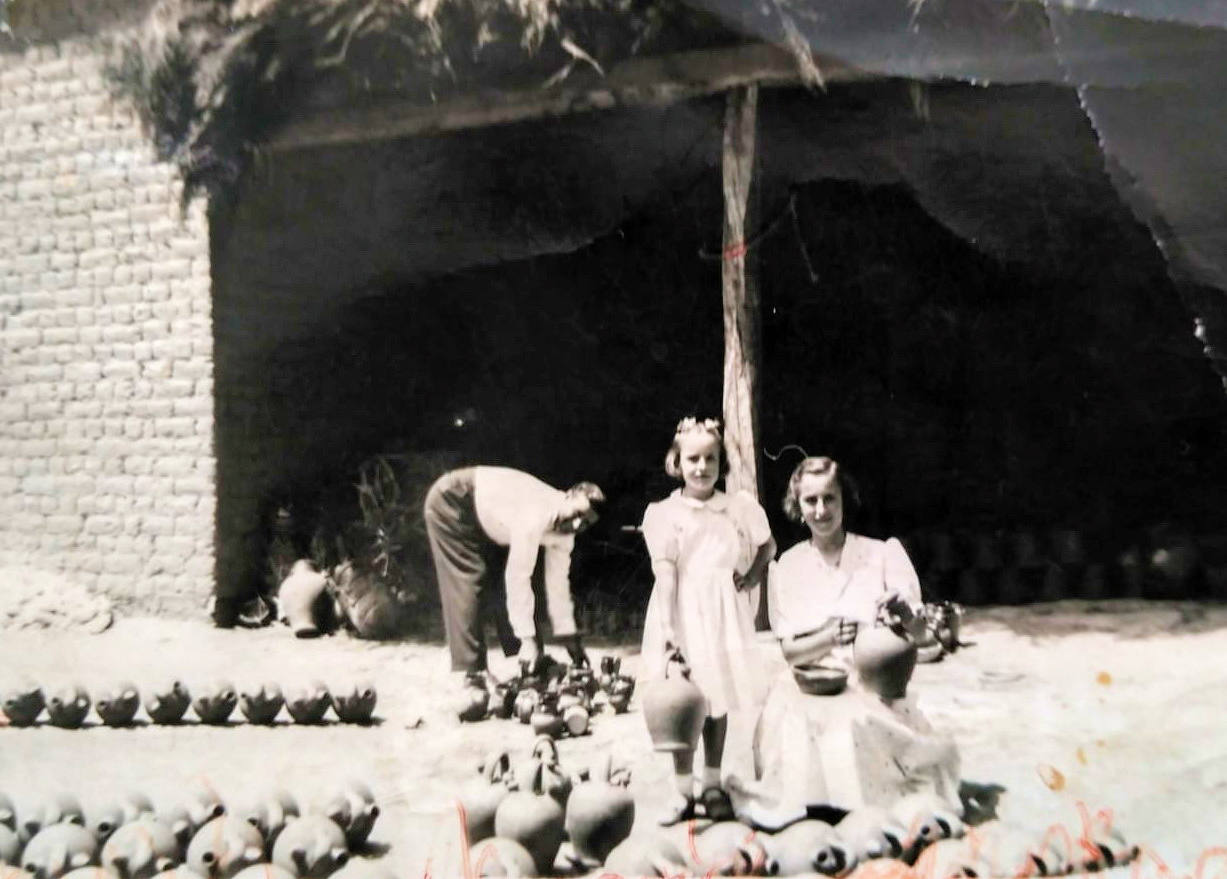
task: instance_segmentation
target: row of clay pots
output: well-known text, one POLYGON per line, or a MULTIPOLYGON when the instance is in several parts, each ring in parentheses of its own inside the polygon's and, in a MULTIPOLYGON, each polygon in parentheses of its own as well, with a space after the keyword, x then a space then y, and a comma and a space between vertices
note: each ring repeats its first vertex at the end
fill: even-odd
MULTIPOLYGON (((147 692, 144 705, 150 721, 160 724, 176 724, 182 721, 190 706, 202 724, 226 725, 237 706, 250 723, 272 725, 284 705, 292 720, 302 724, 321 723, 330 707, 342 722, 362 724, 371 722, 378 694, 370 683, 353 685, 331 692, 319 681, 292 688, 284 695, 276 684, 267 683, 240 693, 228 681, 214 681, 196 690, 195 697, 177 680, 147 692)), ((7 726, 27 727, 35 724, 45 708, 49 724, 75 730, 84 724, 92 705, 103 725, 114 727, 132 726, 141 705, 141 697, 136 685, 124 682, 98 692, 94 700, 81 686, 73 685, 57 688, 45 695, 41 688, 32 684, 20 684, 0 694, 0 716, 7 726)))
POLYGON ((553 737, 586 735, 589 731, 592 714, 606 705, 616 713, 625 713, 634 691, 634 679, 620 671, 620 657, 602 657, 600 673, 596 673, 588 666, 556 664, 535 675, 526 674, 498 683, 490 691, 484 672, 469 674, 458 714, 461 722, 473 722, 490 718, 515 719, 532 726, 535 732, 553 737))
POLYGON ((346 864, 350 851, 364 845, 380 812, 367 786, 353 781, 311 810, 301 811, 295 798, 284 792, 275 792, 238 814, 231 814, 215 792, 204 786, 195 787, 185 801, 160 814, 142 794, 130 794, 87 816, 74 796, 63 793, 20 819, 7 798, 0 793, 0 864, 15 865, 38 879, 56 879, 84 867, 99 866, 122 879, 145 879, 184 866, 204 879, 229 879, 248 866, 268 861, 299 879, 322 879, 346 864))

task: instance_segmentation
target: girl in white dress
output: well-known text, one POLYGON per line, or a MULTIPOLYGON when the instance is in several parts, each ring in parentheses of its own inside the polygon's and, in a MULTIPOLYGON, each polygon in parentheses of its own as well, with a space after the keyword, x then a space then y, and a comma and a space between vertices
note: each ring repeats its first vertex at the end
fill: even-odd
MULTIPOLYGON (((728 711, 757 707, 763 694, 763 676, 758 668, 754 630, 757 587, 776 549, 763 508, 745 491, 730 496, 716 489, 723 457, 720 422, 687 418, 679 423, 665 462, 666 472, 684 484, 667 498, 646 507, 642 528, 656 580, 645 618, 641 676, 643 683, 662 677, 669 657, 678 650, 691 670, 691 679, 707 698, 707 717, 703 729, 704 765, 698 800, 708 818, 719 821, 733 818, 731 802, 720 781, 728 711)), ((668 825, 696 816, 692 751, 673 753, 677 794, 660 823, 668 825)))

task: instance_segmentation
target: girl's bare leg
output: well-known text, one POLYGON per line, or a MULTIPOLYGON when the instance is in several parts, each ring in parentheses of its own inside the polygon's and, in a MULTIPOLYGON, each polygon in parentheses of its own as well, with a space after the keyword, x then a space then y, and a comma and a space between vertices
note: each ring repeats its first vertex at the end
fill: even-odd
POLYGON ((693 750, 673 752, 673 757, 676 791, 675 795, 671 798, 660 823, 667 826, 694 817, 693 771, 694 757, 693 750))
POLYGON ((704 747, 704 766, 701 787, 703 792, 701 798, 709 818, 716 820, 730 820, 733 816, 733 810, 727 794, 721 787, 721 766, 728 724, 727 714, 719 717, 710 717, 705 720, 702 735, 704 747))

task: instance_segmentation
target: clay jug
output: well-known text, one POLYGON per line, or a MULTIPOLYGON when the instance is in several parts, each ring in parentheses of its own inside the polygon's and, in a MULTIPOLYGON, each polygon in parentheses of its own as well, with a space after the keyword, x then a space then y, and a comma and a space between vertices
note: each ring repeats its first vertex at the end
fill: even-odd
POLYGON ((45 706, 44 694, 40 687, 30 682, 24 682, 6 691, 0 699, 0 708, 9 726, 18 727, 27 727, 33 725, 45 706))
POLYGON ((198 830, 206 824, 225 815, 227 810, 225 805, 215 790, 207 784, 197 783, 191 786, 178 811, 173 814, 173 819, 164 821, 179 835, 184 830, 177 825, 181 822, 185 822, 189 841, 194 837, 198 830))
POLYGON ((585 735, 590 729, 590 714, 588 709, 582 705, 572 705, 563 712, 562 718, 567 734, 574 737, 585 735))
POLYGON ((289 576, 281 583, 278 594, 279 617, 290 626, 296 637, 307 638, 319 636, 321 606, 328 598, 325 592, 328 580, 326 575, 316 570, 310 560, 298 559, 292 567, 289 576))
POLYGON ((503 719, 509 719, 515 715, 515 701, 519 693, 518 687, 514 679, 497 683, 490 697, 488 709, 491 715, 503 719))
POLYGON ((46 706, 50 723, 55 726, 67 729, 77 729, 81 726, 91 707, 90 697, 80 685, 69 685, 55 689, 48 697, 46 706))
POLYGON ((300 815, 299 806, 293 797, 282 789, 267 795, 245 811, 242 817, 259 831, 265 841, 266 852, 270 853, 277 838, 288 822, 300 815))
POLYGON ((930 792, 917 792, 900 797, 892 806, 890 812, 897 825, 904 829, 904 837, 901 842, 905 851, 916 851, 941 839, 962 837, 966 831, 961 816, 962 806, 954 807, 942 797, 930 792))
POLYGON ((700 690, 689 678, 689 670, 679 652, 675 652, 666 662, 664 677, 645 687, 642 696, 642 710, 655 750, 665 752, 692 751, 698 743, 706 713, 706 700, 700 690))
POLYGON ((360 781, 352 780, 328 800, 320 811, 338 824, 342 829, 348 844, 355 851, 365 844, 381 811, 370 788, 360 781))
POLYGON ((6 864, 10 865, 18 863, 18 859, 22 849, 21 841, 15 831, 6 824, 0 824, 0 865, 6 864))
POLYGON ((564 826, 575 852, 586 862, 603 863, 610 852, 630 834, 634 822, 635 810, 634 800, 627 789, 630 779, 629 770, 615 770, 610 755, 600 759, 589 775, 589 779, 575 786, 567 801, 564 826))
POLYGON ((0 825, 6 826, 10 829, 16 831, 17 827, 17 817, 15 807, 10 797, 0 791, 0 825))
POLYGON ((347 863, 349 855, 344 831, 331 819, 319 814, 308 814, 292 820, 279 835, 272 852, 272 863, 293 873, 301 879, 323 879, 347 863))
POLYGON ((105 725, 113 727, 123 727, 131 724, 140 706, 140 695, 135 685, 130 682, 123 682, 106 689, 99 694, 95 704, 95 708, 100 718, 105 725))
POLYGON ((242 713, 250 723, 262 725, 272 725, 285 702, 280 689, 276 684, 267 682, 256 688, 245 689, 240 696, 239 705, 242 713))
POLYGON ((866 806, 849 812, 836 826, 836 832, 852 852, 858 862, 878 858, 896 858, 903 854, 906 829, 883 808, 866 806))
POLYGON ((511 791, 507 783, 510 778, 510 760, 508 752, 504 750, 490 755, 479 769, 480 775, 466 786, 457 804, 462 809, 468 842, 472 844, 494 836, 494 819, 499 805, 511 791))
POLYGON ((748 826, 735 821, 722 821, 711 825, 693 838, 692 865, 697 875, 746 876, 774 875, 779 866, 769 855, 757 832, 748 826))
POLYGON ((917 661, 917 646, 902 628, 879 624, 860 627, 853 645, 853 659, 861 682, 866 688, 884 699, 898 699, 904 696, 917 661))
POLYGON ((321 723, 331 703, 331 697, 325 685, 318 681, 313 681, 304 686, 298 686, 288 691, 285 702, 288 711, 296 723, 310 725, 321 723))
POLYGON ((130 792, 118 800, 106 804, 95 813, 90 814, 88 825, 100 844, 104 844, 119 827, 142 818, 153 818, 156 812, 149 798, 140 793, 130 792))
POLYGON ((634 690, 634 680, 625 676, 616 679, 611 685, 607 693, 607 701, 616 714, 626 713, 634 690))
POLYGON ((472 845, 468 855, 470 867, 466 875, 476 877, 507 877, 507 879, 531 879, 539 874, 532 856, 522 845, 514 840, 492 837, 472 845))
POLYGON ((614 848, 606 859, 603 874, 612 874, 624 877, 666 877, 687 875, 687 861, 680 849, 662 834, 640 833, 629 837, 614 848))
POLYGON ((597 681, 598 687, 603 690, 608 691, 619 674, 621 665, 621 658, 613 656, 605 656, 600 659, 597 681))
POLYGON ((795 823, 775 834, 763 837, 762 841, 778 866, 778 875, 787 876, 813 872, 817 869, 816 860, 819 853, 838 840, 837 834, 832 826, 822 821, 807 819, 795 823))
POLYGON ((93 864, 98 853, 96 840, 88 830, 78 824, 66 823, 56 823, 42 829, 29 840, 21 856, 21 867, 40 879, 57 879, 72 870, 93 864))
POLYGON ((225 725, 238 702, 238 693, 231 682, 223 680, 218 680, 210 683, 198 692, 192 704, 195 712, 202 723, 212 725, 225 725))
POLYGON ((556 742, 549 735, 539 735, 529 756, 513 766, 509 785, 514 789, 524 790, 533 783, 540 772, 540 790, 553 798, 565 809, 573 784, 570 777, 561 767, 556 742))
POLYGON ((125 824, 114 832, 102 849, 100 865, 111 870, 122 879, 151 879, 154 875, 177 866, 179 862, 179 843, 171 829, 156 819, 146 817, 125 824))
POLYGON ((354 724, 367 724, 371 722, 377 699, 377 693, 374 684, 364 681, 331 691, 331 700, 334 711, 342 722, 354 724))
POLYGON ((261 862, 263 857, 263 841, 258 830, 247 822, 236 817, 223 815, 208 822, 197 831, 188 847, 184 864, 207 879, 231 879, 239 872, 252 864, 261 862))
POLYGON ((244 868, 235 875, 235 879, 296 879, 295 874, 279 866, 269 863, 257 863, 244 868))
POLYGON ((28 841, 45 828, 60 824, 72 824, 84 827, 86 823, 83 809, 79 801, 74 795, 67 793, 60 793, 42 804, 21 823, 20 834, 28 841))
POLYGON ((519 779, 521 790, 511 792, 498 807, 495 818, 495 835, 518 842, 529 852, 540 875, 551 873, 552 868, 564 835, 564 809, 543 789, 542 774, 546 768, 540 763, 534 776, 529 780, 519 779))
POLYGON ((536 708, 539 696, 535 690, 526 688, 519 691, 514 702, 514 709, 516 717, 521 723, 526 724, 530 723, 533 714, 536 708))
POLYGON ((538 702, 530 718, 530 724, 535 734, 539 736, 543 735, 552 738, 556 738, 562 735, 566 727, 564 722, 558 711, 556 701, 547 697, 551 694, 546 694, 538 702))
POLYGON ((147 691, 145 698, 145 709, 153 722, 159 724, 174 724, 181 721, 191 702, 191 696, 185 685, 180 680, 172 680, 147 691))

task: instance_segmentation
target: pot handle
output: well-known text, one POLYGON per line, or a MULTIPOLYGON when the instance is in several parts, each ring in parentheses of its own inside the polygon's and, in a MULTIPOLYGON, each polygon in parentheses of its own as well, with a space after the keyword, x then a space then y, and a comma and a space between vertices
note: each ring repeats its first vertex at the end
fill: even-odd
POLYGON ((683 677, 689 678, 690 674, 690 668, 686 660, 679 647, 671 643, 666 643, 665 647, 666 655, 666 661, 664 675, 667 679, 671 670, 675 665, 680 673, 683 677))
POLYGON ((538 735, 531 755, 550 765, 556 765, 559 761, 559 755, 556 743, 552 737, 546 734, 538 735))

